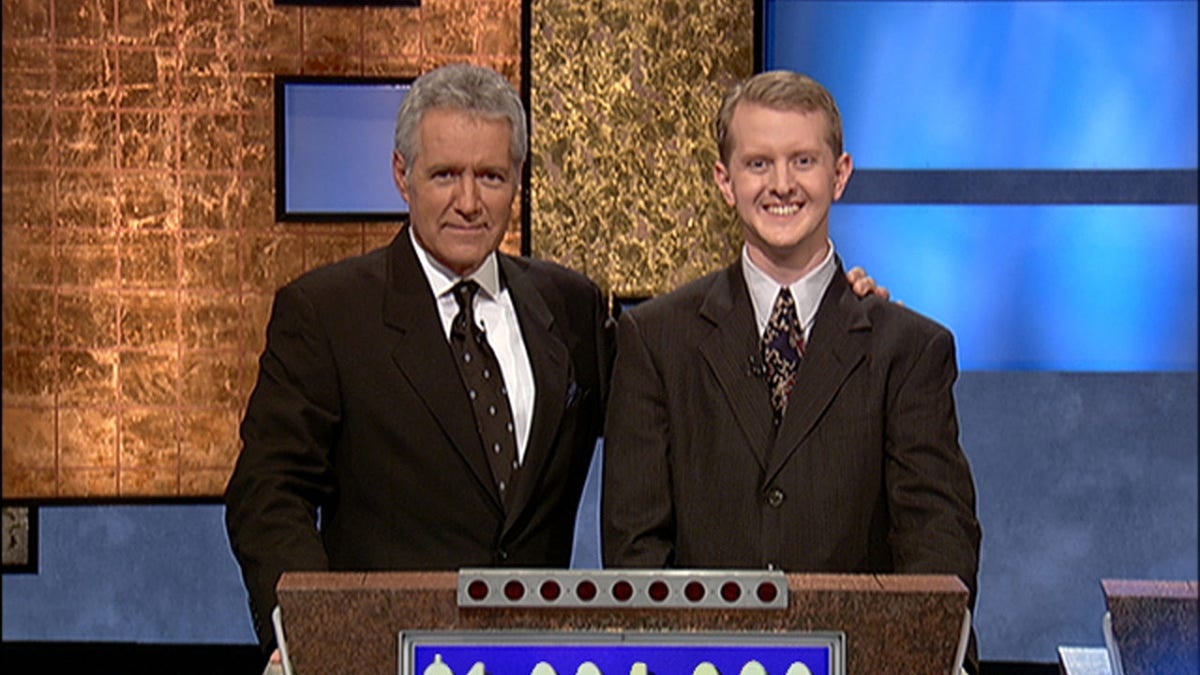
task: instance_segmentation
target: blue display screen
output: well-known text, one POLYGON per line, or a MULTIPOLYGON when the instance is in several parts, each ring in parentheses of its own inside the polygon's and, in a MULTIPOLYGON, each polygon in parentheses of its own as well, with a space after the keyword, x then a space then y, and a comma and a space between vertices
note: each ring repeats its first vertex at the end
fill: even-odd
POLYGON ((815 640, 805 635, 774 635, 770 636, 726 635, 687 640, 665 634, 655 638, 642 635, 632 641, 626 641, 631 634, 560 633, 552 632, 535 637, 516 638, 503 632, 480 632, 472 634, 457 633, 445 638, 429 632, 409 646, 402 635, 402 675, 566 675, 836 675, 844 672, 844 642, 839 636, 815 640))
POLYGON ((403 82, 332 80, 316 78, 283 78, 277 81, 277 131, 281 136, 277 145, 277 161, 280 220, 313 218, 347 220, 370 218, 397 218, 409 211, 393 180, 392 159, 396 113, 410 85, 403 82))
POLYGON ((859 168, 1134 169, 1197 168, 1197 4, 1194 0, 917 2, 810 0, 767 0, 765 4, 764 67, 793 69, 811 75, 832 91, 843 114, 846 140, 859 168))
POLYGON ((786 68, 810 74, 833 92, 844 116, 846 149, 854 156, 857 177, 831 215, 831 235, 846 264, 862 266, 910 307, 945 324, 958 338, 960 367, 966 370, 1185 371, 1197 368, 1197 3, 1191 0, 924 2, 808 0, 763 0, 763 69, 786 68))

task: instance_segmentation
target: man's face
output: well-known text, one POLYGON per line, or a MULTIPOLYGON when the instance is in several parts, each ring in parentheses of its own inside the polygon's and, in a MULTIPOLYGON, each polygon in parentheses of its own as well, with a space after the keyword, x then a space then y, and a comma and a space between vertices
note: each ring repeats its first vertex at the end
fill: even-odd
POLYGON ((512 166, 510 151, 510 126, 508 121, 475 117, 461 110, 433 109, 424 114, 419 127, 419 147, 413 167, 408 167, 399 153, 393 156, 393 175, 399 190, 409 205, 411 223, 415 237, 434 258, 461 276, 472 272, 500 245, 510 220, 513 201, 518 189, 518 170, 512 166))
POLYGON ((835 158, 827 140, 827 119, 825 113, 775 109, 752 103, 741 103, 735 109, 728 132, 732 142, 728 163, 718 161, 713 174, 727 203, 736 208, 752 258, 761 265, 764 257, 774 265, 803 268, 819 263, 826 253, 831 205, 841 197, 853 168, 850 154, 835 158))

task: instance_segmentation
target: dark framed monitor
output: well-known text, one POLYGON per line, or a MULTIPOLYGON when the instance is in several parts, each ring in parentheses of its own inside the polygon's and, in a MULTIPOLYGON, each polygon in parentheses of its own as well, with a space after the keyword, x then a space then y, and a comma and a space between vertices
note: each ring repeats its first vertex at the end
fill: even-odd
POLYGON ((831 237, 847 266, 861 265, 907 305, 943 323, 955 333, 963 370, 1128 371, 1189 371, 1197 368, 1197 151, 1197 3, 1178 0, 996 0, 989 2, 846 0, 757 0, 757 69, 788 69, 807 73, 825 85, 838 101, 855 170, 843 199, 831 212, 831 237))
POLYGON ((407 219, 408 207, 394 183, 391 165, 396 114, 412 83, 412 78, 335 77, 319 76, 277 75, 274 81, 276 165, 276 219, 284 222, 399 221, 407 219))

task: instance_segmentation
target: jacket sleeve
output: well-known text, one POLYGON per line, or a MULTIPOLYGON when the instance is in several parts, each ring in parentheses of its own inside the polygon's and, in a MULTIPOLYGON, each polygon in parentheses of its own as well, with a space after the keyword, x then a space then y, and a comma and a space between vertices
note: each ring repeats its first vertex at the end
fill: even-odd
POLYGON ((266 347, 260 359, 258 378, 241 425, 242 449, 225 492, 227 531, 234 554, 240 566, 249 595, 253 623, 261 644, 268 648, 274 641, 270 614, 276 604, 275 587, 283 571, 328 570, 328 561, 317 527, 318 511, 331 497, 334 487, 330 458, 340 418, 340 397, 333 355, 312 304, 297 287, 289 285, 277 293, 267 329, 266 347))
POLYGON ((617 332, 617 353, 613 370, 612 391, 607 411, 604 442, 604 463, 602 497, 602 540, 604 564, 609 567, 663 568, 671 564, 674 556, 674 513, 669 464, 669 433, 666 385, 633 314, 628 312, 621 316, 617 332))

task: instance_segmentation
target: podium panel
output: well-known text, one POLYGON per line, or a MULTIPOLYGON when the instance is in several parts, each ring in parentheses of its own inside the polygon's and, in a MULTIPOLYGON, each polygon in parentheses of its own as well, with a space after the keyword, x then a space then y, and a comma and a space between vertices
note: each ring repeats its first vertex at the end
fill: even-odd
POLYGON ((1200 584, 1194 581, 1161 581, 1118 579, 1102 579, 1101 583, 1107 605, 1111 632, 1110 657, 1115 661, 1113 671, 1119 675, 1193 675, 1200 667, 1200 624, 1198 620, 1198 599, 1200 595, 1200 584))
POLYGON ((873 675, 883 672, 945 675, 955 666, 968 600, 966 587, 956 577, 935 575, 777 575, 786 589, 786 602, 772 595, 775 584, 755 579, 746 585, 744 573, 715 571, 551 570, 492 570, 472 573, 488 581, 488 591, 469 584, 480 579, 453 572, 285 573, 277 589, 290 660, 296 675, 319 673, 400 673, 400 633, 503 631, 528 635, 542 632, 554 634, 556 644, 572 644, 569 638, 622 633, 641 644, 678 640, 680 634, 761 635, 770 633, 844 635, 846 674, 873 675), (714 591, 722 600, 708 601, 712 592, 698 593, 696 583, 714 591), (581 601, 580 589, 589 589, 593 599, 581 601), (669 602, 679 593, 687 600, 669 602), (737 581, 722 582, 722 573, 737 581))

